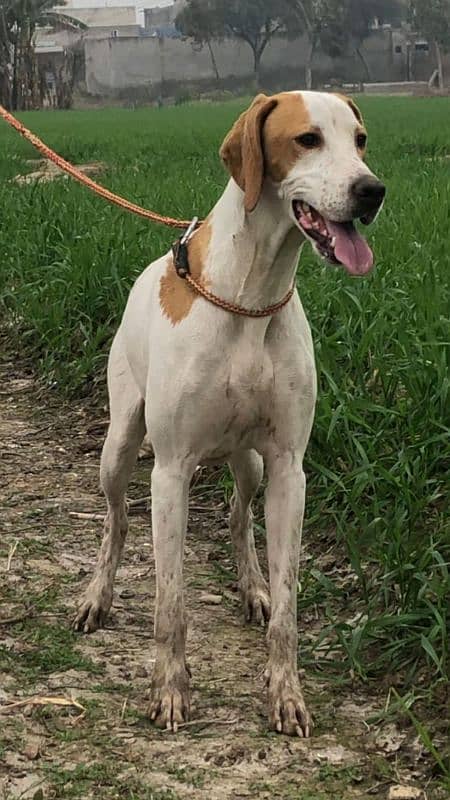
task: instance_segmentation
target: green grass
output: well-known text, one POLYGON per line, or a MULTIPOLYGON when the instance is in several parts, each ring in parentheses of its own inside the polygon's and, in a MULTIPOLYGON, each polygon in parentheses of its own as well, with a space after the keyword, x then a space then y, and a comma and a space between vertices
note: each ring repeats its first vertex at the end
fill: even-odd
POLYGON ((46 676, 55 672, 64 671, 72 669, 84 670, 94 673, 101 670, 91 660, 81 655, 76 648, 79 641, 74 633, 65 626, 42 623, 37 620, 31 619, 15 626, 15 633, 20 641, 21 647, 20 652, 10 653, 6 647, 0 646, 0 666, 8 671, 14 668, 14 674, 29 683, 41 680, 46 676))
POLYGON ((72 800, 83 800, 90 792, 107 791, 110 800, 173 800, 178 800, 178 795, 170 789, 164 790, 154 789, 136 778, 128 776, 122 778, 120 774, 124 767, 116 761, 102 759, 102 761, 89 764, 81 764, 73 769, 64 769, 60 767, 47 764, 45 770, 47 778, 55 797, 63 797, 72 800))
MULTIPOLYGON (((370 131, 370 165, 388 184, 388 200, 382 216, 369 234, 377 256, 377 268, 368 280, 358 281, 318 263, 309 253, 304 256, 298 274, 299 290, 312 326, 319 368, 320 396, 312 441, 308 454, 309 492, 306 539, 312 548, 319 535, 328 544, 335 535, 345 548, 358 582, 343 590, 314 567, 304 577, 300 608, 319 603, 331 619, 326 635, 339 654, 336 660, 344 671, 366 678, 376 675, 400 676, 406 691, 419 682, 421 697, 432 690, 435 703, 449 677, 448 613, 450 546, 448 500, 450 456, 449 447, 449 203, 450 101, 446 99, 371 98, 360 101, 370 131), (352 623, 336 621, 332 604, 338 593, 350 619, 360 612, 360 620, 352 623)), ((0 131, 0 207, 2 218, 2 267, 0 275, 0 303, 17 349, 31 356, 49 386, 67 393, 88 393, 103 384, 106 354, 132 282, 145 265, 168 248, 174 233, 119 211, 72 182, 20 187, 6 180, 25 170, 24 159, 35 156, 32 148, 2 124, 0 131)), ((187 106, 160 110, 75 112, 22 114, 22 118, 50 145, 73 162, 102 159, 108 166, 100 180, 114 191, 151 209, 182 218, 206 214, 227 181, 216 151, 244 102, 219 105, 187 106)))

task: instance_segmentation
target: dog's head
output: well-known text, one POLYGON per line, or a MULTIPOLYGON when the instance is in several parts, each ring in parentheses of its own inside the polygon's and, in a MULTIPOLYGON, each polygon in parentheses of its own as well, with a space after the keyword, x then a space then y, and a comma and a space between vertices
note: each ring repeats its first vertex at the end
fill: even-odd
POLYGON ((352 100, 343 96, 316 92, 286 92, 270 97, 260 94, 235 124, 223 143, 220 153, 225 165, 244 194, 245 209, 250 213, 255 209, 267 182, 273 185, 291 220, 312 243, 317 253, 331 263, 344 265, 351 274, 364 275, 373 267, 373 254, 368 244, 355 228, 354 221, 360 219, 366 226, 374 220, 382 206, 386 188, 373 174, 364 161, 367 142, 367 135, 361 113, 352 100))

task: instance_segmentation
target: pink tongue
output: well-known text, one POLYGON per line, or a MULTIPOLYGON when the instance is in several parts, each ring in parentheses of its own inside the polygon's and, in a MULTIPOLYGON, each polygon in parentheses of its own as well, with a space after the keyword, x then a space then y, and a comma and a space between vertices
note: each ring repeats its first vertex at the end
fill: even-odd
POLYGON ((352 275, 365 275, 372 269, 374 262, 374 257, 371 249, 366 241, 359 233, 352 222, 344 223, 331 222, 327 220, 327 227, 331 236, 336 238, 335 253, 336 259, 343 264, 352 275))

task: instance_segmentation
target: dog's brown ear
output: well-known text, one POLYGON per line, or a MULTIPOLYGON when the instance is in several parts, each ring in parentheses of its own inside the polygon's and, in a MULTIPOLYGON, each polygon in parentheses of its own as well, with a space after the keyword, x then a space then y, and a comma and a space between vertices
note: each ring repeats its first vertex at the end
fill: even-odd
POLYGON ((247 211, 253 211, 257 204, 261 194, 264 178, 263 126, 267 117, 277 104, 277 100, 260 93, 255 99, 249 109, 241 115, 225 139, 221 148, 220 153, 222 160, 236 182, 245 194, 244 204, 247 211))

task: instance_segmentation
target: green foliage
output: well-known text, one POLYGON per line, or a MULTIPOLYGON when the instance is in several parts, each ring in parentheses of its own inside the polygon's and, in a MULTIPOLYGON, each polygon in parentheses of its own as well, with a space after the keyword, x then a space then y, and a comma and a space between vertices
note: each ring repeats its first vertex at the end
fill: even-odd
POLYGON ((442 784, 445 789, 450 790, 450 758, 440 753, 433 742, 431 734, 425 724, 421 722, 411 710, 409 706, 405 701, 394 688, 393 694, 397 701, 399 707, 411 721, 416 731, 418 738, 426 750, 434 760, 437 770, 440 774, 442 780, 442 784))
MULTIPOLYGON (((54 9, 52 0, 5 0, 0 6, 0 102, 8 108, 32 108, 39 105, 39 82, 37 62, 33 42, 34 35, 38 26, 53 25, 61 25, 72 30, 86 30, 86 25, 77 19, 54 9)), ((65 5, 65 1, 60 4, 65 5)))
POLYGON ((30 620, 22 624, 21 640, 23 644, 23 652, 11 654, 7 649, 0 648, 0 665, 4 668, 9 669, 13 666, 17 675, 21 675, 22 679, 31 682, 35 680, 42 680, 43 676, 59 671, 64 671, 72 668, 94 672, 98 670, 91 660, 82 656, 76 649, 77 639, 75 634, 65 626, 41 624, 35 620, 30 620))
POLYGON ((44 770, 48 781, 57 797, 63 797, 67 800, 82 800, 100 791, 102 795, 106 790, 109 800, 179 800, 179 796, 173 791, 169 789, 155 789, 143 782, 133 775, 123 776, 123 766, 117 759, 103 758, 102 760, 84 764, 79 764, 71 769, 63 768, 51 763, 45 765, 44 770))
POLYGON ((204 44, 214 39, 218 39, 223 38, 223 27, 219 18, 216 12, 215 4, 215 0, 189 0, 176 17, 175 24, 179 31, 199 44, 204 44))
POLYGON ((370 70, 360 49, 363 42, 370 34, 372 24, 377 17, 381 22, 399 23, 405 15, 405 8, 400 0, 282 0, 285 5, 297 19, 301 30, 308 36, 310 51, 306 74, 308 89, 311 83, 311 64, 314 51, 320 47, 322 51, 334 58, 349 52, 356 52, 364 66, 366 77, 370 80, 370 70))
POLYGON ((299 28, 296 15, 292 14, 288 4, 274 0, 205 0, 188 0, 187 4, 177 17, 176 24, 181 31, 198 42, 204 43, 216 38, 232 37, 243 41, 251 47, 254 58, 255 73, 258 74, 261 58, 271 38, 277 33, 288 29, 291 33, 299 28))
POLYGON ((316 22, 322 47, 331 55, 337 55, 353 49, 358 49, 366 38, 370 35, 372 25, 376 17, 382 21, 399 22, 403 13, 403 8, 399 0, 322 0, 316 7, 316 22))
POLYGON ((412 0, 411 7, 413 19, 413 23, 420 32, 431 41, 438 42, 444 50, 450 50, 450 0, 412 0))

